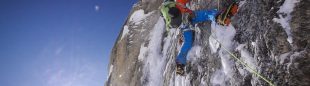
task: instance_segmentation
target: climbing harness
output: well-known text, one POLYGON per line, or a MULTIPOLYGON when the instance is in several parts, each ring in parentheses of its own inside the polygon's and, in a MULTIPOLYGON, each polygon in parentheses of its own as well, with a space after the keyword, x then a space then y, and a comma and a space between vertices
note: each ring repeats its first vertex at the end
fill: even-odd
MULTIPOLYGON (((264 77, 260 74, 253 68, 249 66, 249 65, 238 58, 237 57, 236 55, 235 55, 231 52, 224 46, 222 46, 223 49, 231 55, 229 56, 232 56, 236 61, 237 59, 237 63, 238 62, 246 67, 248 67, 251 71, 253 73, 265 81, 271 86, 275 86, 271 81, 264 77)), ((222 43, 214 37, 211 35, 211 33, 215 33, 210 29, 211 31, 210 35, 207 31, 207 34, 211 36, 210 37, 217 41, 221 46, 222 44, 222 43)))

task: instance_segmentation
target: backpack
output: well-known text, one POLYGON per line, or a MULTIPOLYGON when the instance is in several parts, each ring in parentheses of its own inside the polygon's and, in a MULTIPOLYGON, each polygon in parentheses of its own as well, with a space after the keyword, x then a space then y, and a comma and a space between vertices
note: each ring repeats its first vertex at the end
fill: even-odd
POLYGON ((161 7, 161 13, 165 20, 166 25, 166 29, 169 30, 168 28, 175 28, 179 27, 182 22, 182 16, 181 11, 177 8, 176 7, 176 3, 174 2, 169 1, 164 3, 163 4, 161 7))
POLYGON ((171 17, 171 21, 170 24, 172 28, 177 28, 181 25, 182 21, 182 16, 181 12, 178 8, 174 7, 170 7, 172 8, 169 8, 169 12, 168 12, 171 17))

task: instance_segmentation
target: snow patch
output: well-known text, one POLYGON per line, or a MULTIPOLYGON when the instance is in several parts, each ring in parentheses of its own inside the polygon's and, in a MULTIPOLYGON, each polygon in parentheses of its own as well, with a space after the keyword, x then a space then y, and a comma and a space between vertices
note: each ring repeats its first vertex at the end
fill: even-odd
MULTIPOLYGON (((233 75, 232 68, 233 68, 232 66, 233 64, 231 60, 230 59, 230 55, 227 51, 226 52, 224 48, 229 49, 227 50, 231 51, 233 43, 233 41, 232 41, 234 36, 236 32, 234 28, 231 24, 228 26, 222 26, 218 25, 214 22, 213 21, 211 26, 212 30, 212 33, 210 37, 211 37, 211 39, 217 40, 218 43, 218 40, 221 44, 221 47, 219 53, 220 58, 221 56, 222 67, 223 65, 223 70, 226 75, 233 75)), ((212 44, 215 45, 217 44, 212 44)))
POLYGON ((129 31, 128 26, 126 24, 123 28, 123 31, 121 39, 123 39, 124 35, 125 37, 129 31))
POLYGON ((177 75, 176 77, 175 75, 175 83, 174 81, 175 86, 191 86, 190 83, 190 81, 188 77, 191 77, 189 75, 185 76, 181 76, 177 75))
POLYGON ((288 53, 281 54, 279 58, 280 58, 280 64, 283 64, 286 58, 287 59, 288 58, 291 53, 292 52, 288 52, 288 53))
MULTIPOLYGON (((243 62, 244 62, 251 67, 251 68, 256 69, 257 65, 256 67, 256 61, 254 61, 253 56, 253 55, 244 48, 246 45, 247 44, 240 44, 236 49, 240 52, 241 56, 241 60, 243 60, 243 62)), ((245 68, 249 71, 253 71, 247 67, 245 68)))
POLYGON ((140 48, 140 50, 138 58, 139 61, 143 61, 144 57, 146 57, 146 53, 148 48, 144 46, 144 43, 143 43, 140 48))
POLYGON ((219 56, 221 57, 221 61, 224 74, 228 76, 232 76, 230 77, 228 78, 232 78, 233 73, 234 75, 233 70, 234 69, 232 69, 234 64, 233 63, 230 59, 230 55, 228 54, 229 53, 223 50, 220 50, 219 56))
POLYGON ((232 60, 229 59, 231 59, 230 55, 231 56, 226 50, 231 51, 233 47, 234 42, 233 41, 233 37, 235 36, 236 32, 236 31, 232 25, 231 24, 228 26, 222 26, 218 25, 214 22, 212 22, 211 27, 211 31, 212 33, 209 38, 210 39, 216 42, 210 42, 210 47, 214 47, 215 48, 211 51, 217 50, 220 46, 219 55, 221 60, 222 66, 223 67, 219 70, 221 71, 217 73, 216 72, 213 78, 213 80, 211 80, 211 83, 219 84, 220 83, 225 82, 231 78, 232 78, 234 74, 233 70, 234 66, 233 66, 234 64, 232 60), (218 44, 219 42, 220 44, 220 45, 218 44), (222 74, 224 75, 221 75, 222 74), (221 78, 218 78, 219 77, 221 78), (217 80, 214 80, 215 79, 217 80))
POLYGON ((273 21, 281 24, 281 25, 284 29, 288 36, 287 41, 290 43, 294 42, 292 40, 291 28, 290 26, 291 16, 291 12, 292 12, 294 8, 296 3, 300 2, 300 0, 285 0, 285 1, 278 11, 276 12, 278 13, 280 18, 274 18, 273 21))
MULTIPOLYGON (((163 49, 162 54, 163 52, 163 57, 170 58, 172 53, 174 52, 173 48, 170 47, 175 47, 176 45, 176 40, 172 40, 176 38, 176 31, 178 30, 174 29, 170 29, 168 34, 169 34, 166 38, 165 36, 163 49)), ((173 67, 174 60, 169 60, 166 65, 165 70, 163 74, 164 76, 167 72, 171 72, 169 70, 172 65, 173 67)))
POLYGON ((246 0, 242 1, 240 1, 239 4, 239 8, 241 8, 246 2, 246 0))
POLYGON ((165 25, 164 22, 163 18, 160 17, 155 25, 155 26, 151 32, 150 36, 150 40, 148 48, 148 56, 144 58, 145 60, 144 71, 143 71, 145 75, 142 77, 147 80, 148 80, 147 85, 148 86, 162 86, 163 84, 163 75, 162 75, 164 70, 165 62, 165 57, 164 59, 161 50, 162 37, 164 30, 165 25))
POLYGON ((200 58, 202 54, 202 50, 201 46, 197 45, 194 45, 188 53, 188 57, 187 55, 189 61, 196 61, 197 58, 200 58))
POLYGON ((135 11, 132 15, 129 20, 130 21, 137 25, 141 23, 142 21, 143 20, 151 14, 154 12, 151 12, 147 14, 144 13, 144 10, 140 9, 140 10, 135 11))
POLYGON ((227 86, 225 85, 226 79, 226 77, 224 73, 223 74, 223 70, 217 70, 212 76, 210 81, 211 81, 212 86, 227 86))
POLYGON ((257 45, 256 42, 251 42, 251 43, 252 46, 256 46, 257 45))
POLYGON ((208 86, 207 82, 206 84, 207 81, 203 78, 202 78, 199 86, 208 86))
POLYGON ((113 65, 111 65, 109 69, 109 73, 107 78, 109 78, 113 70, 113 65))
POLYGON ((195 30, 193 31, 195 31, 195 35, 193 44, 191 49, 188 53, 188 57, 187 55, 189 61, 196 61, 198 57, 199 59, 202 55, 203 50, 201 45, 198 43, 201 42, 201 29, 197 26, 195 26, 195 30))
POLYGON ((243 76, 246 76, 247 72, 247 71, 240 67, 241 68, 238 68, 239 73, 243 76))
POLYGON ((285 2, 283 4, 280 8, 278 12, 280 13, 284 13, 288 14, 292 12, 294 8, 296 3, 300 2, 300 0, 285 0, 285 2))
POLYGON ((224 47, 229 48, 227 49, 232 49, 232 47, 233 41, 232 43, 233 38, 235 35, 236 31, 232 25, 230 23, 230 25, 226 27, 227 26, 221 26, 214 23, 216 22, 212 22, 212 35, 213 35, 212 37, 216 38, 216 39, 222 43, 221 46, 224 47), (214 36, 215 35, 215 37, 214 36))
MULTIPOLYGON (((290 68, 293 64, 294 67, 294 64, 297 64, 293 62, 295 62, 294 59, 295 61, 296 57, 297 59, 300 54, 300 52, 294 52, 290 57, 290 61, 287 65, 287 70, 288 72, 290 68)), ((303 51, 302 50, 302 52, 303 52, 303 51)))
POLYGON ((212 53, 216 53, 218 49, 220 46, 220 45, 214 38, 210 37, 209 38, 209 43, 212 53))

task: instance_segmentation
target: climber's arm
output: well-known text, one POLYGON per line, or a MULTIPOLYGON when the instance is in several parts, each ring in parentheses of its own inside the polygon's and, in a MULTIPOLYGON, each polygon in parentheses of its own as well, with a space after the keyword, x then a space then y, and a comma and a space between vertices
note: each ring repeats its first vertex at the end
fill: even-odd
POLYGON ((218 11, 216 10, 218 9, 215 9, 211 10, 198 10, 193 12, 194 18, 191 19, 193 20, 191 20, 193 24, 205 22, 210 21, 215 21, 215 17, 216 17, 218 11))

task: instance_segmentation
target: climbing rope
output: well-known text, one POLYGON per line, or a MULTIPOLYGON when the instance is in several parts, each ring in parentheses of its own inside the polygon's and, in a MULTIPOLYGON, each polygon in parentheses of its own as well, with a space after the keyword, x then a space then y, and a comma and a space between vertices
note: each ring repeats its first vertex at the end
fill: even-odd
MULTIPOLYGON (((234 59, 238 60, 236 61, 238 62, 246 67, 248 67, 251 71, 253 73, 265 81, 271 86, 275 86, 271 81, 264 77, 260 74, 253 68, 249 66, 249 65, 238 58, 237 57, 236 55, 231 52, 224 46, 222 46, 223 49, 230 54, 230 57, 231 55, 234 59)), ((222 43, 214 37, 213 37, 211 33, 215 33, 211 30, 211 31, 210 35, 209 33, 206 34, 209 34, 211 38, 212 38, 217 41, 221 46, 222 44, 222 43)))

